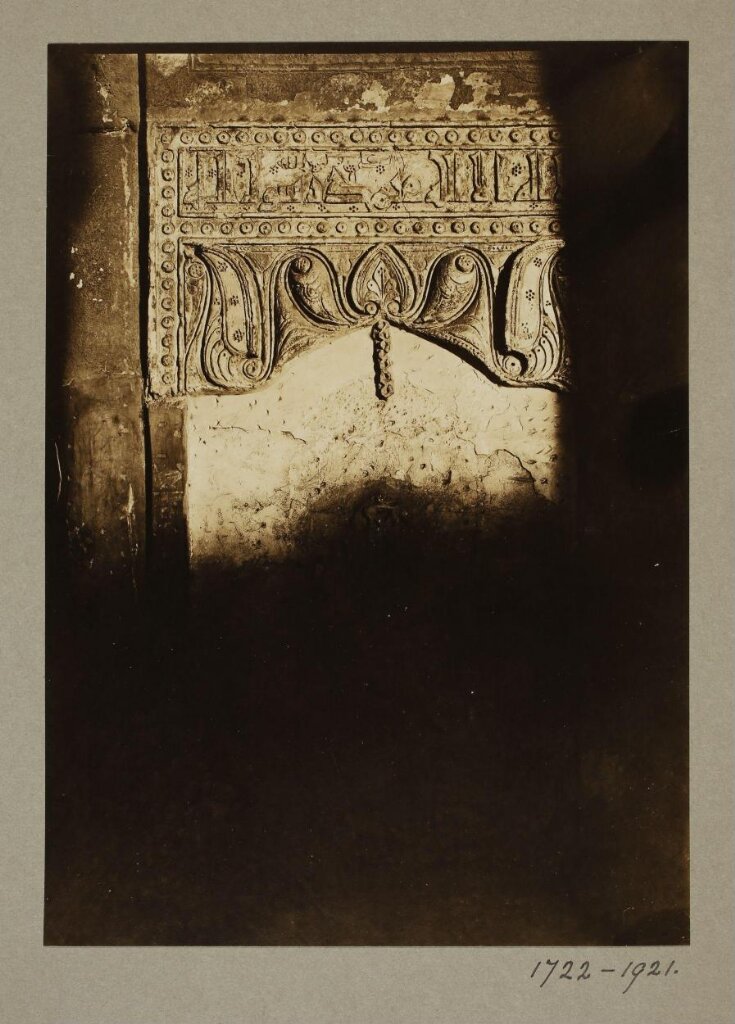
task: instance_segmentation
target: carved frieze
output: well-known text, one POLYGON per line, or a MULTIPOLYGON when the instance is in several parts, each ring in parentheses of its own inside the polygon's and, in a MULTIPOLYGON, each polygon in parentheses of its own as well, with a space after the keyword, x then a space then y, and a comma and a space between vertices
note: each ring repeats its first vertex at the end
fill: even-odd
POLYGON ((150 390, 155 395, 246 390, 267 379, 278 365, 321 337, 361 327, 375 327, 377 393, 384 398, 393 390, 387 365, 388 330, 391 323, 448 346, 486 370, 495 380, 512 385, 565 386, 566 366, 557 264, 561 245, 558 212, 560 181, 559 136, 553 125, 360 124, 287 125, 152 125, 149 138, 151 199, 150 390))

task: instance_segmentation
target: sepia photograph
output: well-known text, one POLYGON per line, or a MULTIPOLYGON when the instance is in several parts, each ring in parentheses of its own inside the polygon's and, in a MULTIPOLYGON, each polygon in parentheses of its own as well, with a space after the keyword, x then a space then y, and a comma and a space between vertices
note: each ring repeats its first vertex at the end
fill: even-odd
POLYGON ((48 946, 686 946, 690 943, 688 43, 646 42, 52 45, 48 46, 45 518, 45 841, 43 942, 48 946))

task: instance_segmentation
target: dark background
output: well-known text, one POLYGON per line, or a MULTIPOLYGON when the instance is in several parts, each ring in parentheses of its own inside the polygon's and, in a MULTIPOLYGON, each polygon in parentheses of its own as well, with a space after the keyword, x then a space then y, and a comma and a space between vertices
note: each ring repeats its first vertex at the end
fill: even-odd
MULTIPOLYGON (((193 593, 185 575, 159 569, 145 511, 112 523, 109 540, 75 516, 76 486, 60 489, 57 457, 66 452, 78 480, 93 471, 102 435, 118 445, 142 491, 150 481, 142 403, 138 308, 118 307, 132 342, 119 378, 99 373, 84 394, 68 378, 75 315, 65 288, 72 227, 85 210, 100 146, 121 147, 137 167, 139 119, 96 132, 85 91, 84 56, 76 47, 51 48, 49 144, 46 943, 55 944, 663 944, 688 942, 687 409, 687 49, 685 44, 556 44, 544 50, 547 85, 564 137, 569 336, 576 383, 567 432, 579 480, 574 530, 550 513, 528 521, 519 516, 492 533, 476 528, 436 538, 412 492, 393 494, 400 515, 367 527, 361 511, 381 500, 380 484, 332 499, 353 510, 353 527, 328 541, 305 540, 299 561, 236 575, 212 565, 193 593), (108 570, 105 545, 126 548, 118 571, 108 570)), ((128 477, 109 501, 124 504, 128 477)))

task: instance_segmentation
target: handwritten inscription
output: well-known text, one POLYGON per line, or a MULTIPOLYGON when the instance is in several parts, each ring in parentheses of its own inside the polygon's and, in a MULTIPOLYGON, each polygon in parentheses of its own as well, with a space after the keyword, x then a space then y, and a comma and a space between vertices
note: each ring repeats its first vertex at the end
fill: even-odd
POLYGON ((627 994, 639 978, 665 978, 679 973, 675 960, 664 962, 657 960, 636 962, 631 959, 621 970, 614 966, 593 967, 590 961, 586 960, 579 962, 557 959, 538 960, 529 977, 538 980, 541 989, 552 979, 569 981, 586 982, 601 974, 616 976, 624 982, 622 993, 627 994))

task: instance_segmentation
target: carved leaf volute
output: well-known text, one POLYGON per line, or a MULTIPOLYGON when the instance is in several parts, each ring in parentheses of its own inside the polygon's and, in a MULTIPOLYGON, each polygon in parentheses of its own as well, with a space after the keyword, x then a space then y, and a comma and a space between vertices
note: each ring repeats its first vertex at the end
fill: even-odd
POLYGON ((506 306, 505 339, 505 350, 501 361, 503 370, 511 380, 521 383, 562 385, 566 383, 566 353, 558 290, 553 284, 555 269, 563 244, 559 239, 546 239, 528 245, 516 255, 510 273, 506 306))
POLYGON ((224 387, 253 385, 267 373, 266 338, 260 297, 255 274, 243 256, 225 250, 201 248, 198 253, 210 276, 211 295, 202 345, 202 369, 205 377, 212 384, 224 387))

